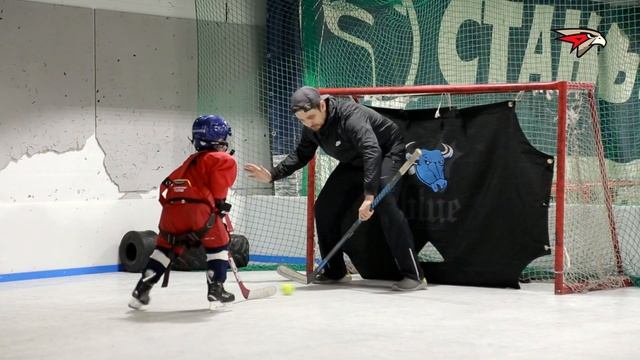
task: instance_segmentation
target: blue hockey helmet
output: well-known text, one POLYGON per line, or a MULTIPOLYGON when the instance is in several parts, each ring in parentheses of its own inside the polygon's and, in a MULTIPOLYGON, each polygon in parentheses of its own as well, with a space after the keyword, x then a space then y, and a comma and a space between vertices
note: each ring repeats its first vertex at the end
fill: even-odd
POLYGON ((197 151, 204 150, 225 150, 228 145, 227 138, 232 135, 231 128, 229 124, 220 116, 216 115, 202 115, 195 119, 192 128, 192 142, 197 151))

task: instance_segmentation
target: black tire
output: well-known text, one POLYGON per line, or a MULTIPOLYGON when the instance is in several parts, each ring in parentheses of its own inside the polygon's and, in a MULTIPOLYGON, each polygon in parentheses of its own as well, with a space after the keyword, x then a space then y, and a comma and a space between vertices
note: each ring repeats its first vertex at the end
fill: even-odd
POLYGON ((250 258, 250 245, 248 239, 243 235, 235 234, 230 235, 229 251, 234 261, 234 262, 238 268, 246 267, 248 265, 250 258))
MULTIPOLYGON (((175 259, 172 265, 172 270, 183 271, 198 271, 207 270, 206 252, 202 246, 196 248, 186 249, 181 256, 175 259)), ((249 244, 248 240, 245 236, 237 234, 230 235, 229 250, 238 268, 247 266, 249 259, 249 244)))
POLYGON ((119 256, 120 262, 124 271, 137 273, 142 271, 146 265, 150 256, 155 248, 157 233, 153 231, 150 230, 146 231, 128 231, 123 237, 119 246, 119 256))

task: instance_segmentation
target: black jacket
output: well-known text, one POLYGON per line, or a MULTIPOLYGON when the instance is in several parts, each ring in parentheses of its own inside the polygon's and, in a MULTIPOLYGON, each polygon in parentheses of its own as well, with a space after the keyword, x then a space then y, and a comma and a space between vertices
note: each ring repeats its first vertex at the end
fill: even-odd
POLYGON ((338 100, 329 96, 325 101, 327 105, 328 116, 322 128, 316 132, 307 127, 303 129, 301 139, 295 151, 291 153, 272 170, 272 181, 278 180, 288 176, 308 163, 313 157, 319 145, 326 153, 339 161, 364 168, 364 193, 374 195, 378 192, 380 173, 380 166, 382 157, 389 155, 402 159, 404 155, 404 144, 398 127, 395 123, 371 109, 365 106, 349 101, 338 100))

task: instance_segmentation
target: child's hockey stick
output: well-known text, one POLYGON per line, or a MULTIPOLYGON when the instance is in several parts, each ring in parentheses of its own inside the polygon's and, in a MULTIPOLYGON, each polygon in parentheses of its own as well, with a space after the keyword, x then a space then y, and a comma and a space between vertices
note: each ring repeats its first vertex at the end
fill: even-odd
POLYGON ((269 286, 252 290, 247 288, 242 281, 239 276, 237 267, 230 253, 229 252, 228 260, 242 294, 245 299, 250 300, 264 298, 272 296, 277 292, 276 286, 269 286))
MULTIPOLYGON (((277 269, 278 274, 290 280, 305 284, 310 284, 333 256, 339 251, 342 246, 353 234, 362 222, 363 221, 358 218, 320 263, 313 272, 307 274, 306 276, 284 265, 279 265, 277 269)), ((372 211, 379 203, 394 187, 400 179, 416 161, 421 155, 420 149, 416 149, 412 154, 400 168, 391 180, 373 200, 371 207, 372 211)))

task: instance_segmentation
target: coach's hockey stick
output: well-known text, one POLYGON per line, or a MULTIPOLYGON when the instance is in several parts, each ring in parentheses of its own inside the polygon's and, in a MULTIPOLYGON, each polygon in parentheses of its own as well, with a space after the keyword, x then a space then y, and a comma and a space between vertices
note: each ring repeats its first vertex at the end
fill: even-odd
POLYGON ((285 265, 280 265, 279 264, 276 270, 278 274, 289 280, 297 282, 301 284, 307 284, 307 278, 305 274, 302 274, 297 271, 294 270, 285 265))
POLYGON ((276 286, 269 286, 261 288, 253 289, 252 290, 247 288, 242 281, 239 276, 237 267, 230 253, 228 257, 229 264, 233 272, 237 282, 242 294, 245 299, 250 300, 264 298, 272 296, 276 294, 277 290, 276 286))
MULTIPOLYGON (((306 276, 284 265, 279 265, 277 269, 277 273, 290 280, 305 284, 310 284, 320 272, 327 264, 330 259, 339 251, 342 246, 354 233, 359 226, 363 221, 358 218, 320 263, 313 272, 307 274, 306 276)), ((394 187, 400 179, 418 159, 421 155, 420 149, 416 149, 412 154, 400 168, 391 180, 374 199, 370 208, 373 210, 379 203, 394 187)))

